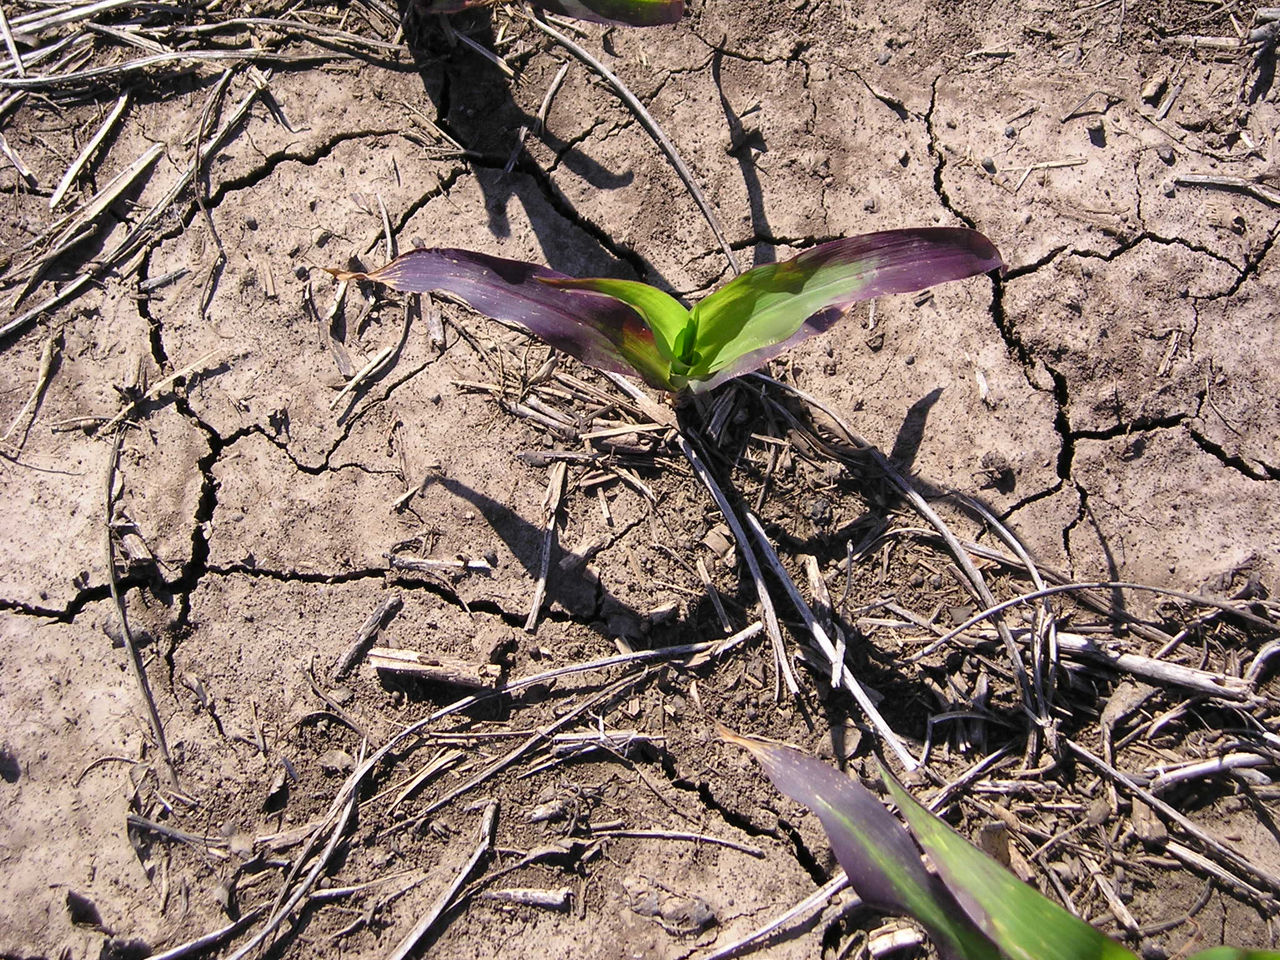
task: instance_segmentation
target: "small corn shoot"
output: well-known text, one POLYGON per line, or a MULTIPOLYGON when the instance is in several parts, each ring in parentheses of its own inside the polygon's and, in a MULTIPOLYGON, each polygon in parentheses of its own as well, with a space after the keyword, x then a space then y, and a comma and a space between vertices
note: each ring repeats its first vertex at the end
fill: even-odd
POLYGON ((574 279, 541 266, 459 249, 417 249, 370 273, 330 270, 338 279, 365 279, 407 292, 447 292, 487 316, 524 327, 546 343, 601 370, 638 375, 652 386, 675 392, 702 392, 756 369, 786 348, 832 327, 855 302, 884 294, 909 292, 991 271, 1004 266, 993 244, 977 231, 961 228, 920 228, 883 231, 819 244, 786 261, 755 267, 688 308, 663 290, 641 282, 607 278, 574 279))
MULTIPOLYGON (((944 958, 959 960, 1138 960, 1134 953, 1020 881, 924 807, 885 770, 880 775, 906 823, 906 827, 860 782, 815 758, 782 744, 739 736, 719 726, 721 737, 748 750, 781 792, 812 810, 818 817, 853 888, 873 908, 914 918, 926 931, 944 958), (923 850, 937 871, 931 874, 920 857, 923 850)), ((1280 960, 1280 952, 1217 947, 1196 954, 1186 960, 1280 960)))

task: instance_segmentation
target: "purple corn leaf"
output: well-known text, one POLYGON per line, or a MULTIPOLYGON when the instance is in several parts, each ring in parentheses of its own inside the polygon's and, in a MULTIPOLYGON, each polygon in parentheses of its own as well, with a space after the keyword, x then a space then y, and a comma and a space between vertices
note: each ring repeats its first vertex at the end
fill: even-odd
POLYGON ((639 313, 655 336, 656 346, 665 360, 673 360, 682 334, 692 335, 690 311, 671 296, 651 285, 640 282, 607 278, 597 278, 554 280, 544 278, 542 282, 564 289, 588 290, 608 295, 629 305, 639 313))
POLYGON ((811 809, 819 818, 840 863, 857 893, 871 906, 888 912, 908 914, 924 925, 943 956, 968 960, 997 960, 999 953, 971 922, 944 885, 924 868, 919 850, 902 824, 864 786, 827 764, 787 746, 737 735, 717 724, 717 733, 723 738, 750 751, 780 792, 811 809))
MULTIPOLYGON (((562 15, 600 23, 639 26, 654 26, 678 22, 684 13, 684 0, 532 0, 534 5, 562 15)), ((494 0, 426 0, 425 7, 428 13, 451 13, 473 7, 489 4, 494 0)))
POLYGON ((548 268, 465 250, 440 248, 414 250, 369 273, 329 270, 337 279, 368 279, 404 292, 446 292, 464 301, 481 314, 521 326, 551 346, 599 369, 626 374, 638 373, 652 386, 669 389, 669 363, 660 356, 652 332, 635 310, 615 298, 591 291, 560 288, 541 281, 571 279, 548 268))
POLYGON ((752 370, 780 351, 829 327, 853 303, 885 294, 908 292, 1004 267, 997 249, 979 232, 963 228, 914 228, 879 232, 823 243, 786 261, 759 267, 739 276, 694 306, 692 314, 697 333, 690 380, 704 380, 703 388, 752 370))

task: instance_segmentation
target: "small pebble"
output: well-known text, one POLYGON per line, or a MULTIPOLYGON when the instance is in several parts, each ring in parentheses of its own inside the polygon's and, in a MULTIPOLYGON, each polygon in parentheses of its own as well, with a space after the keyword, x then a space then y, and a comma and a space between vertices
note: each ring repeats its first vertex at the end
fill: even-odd
POLYGON ((1017 133, 1016 129, 1011 125, 1007 125, 1004 130, 1004 136, 1009 139, 1012 139, 1016 137, 1017 133))
POLYGON ((1161 191, 1164 196, 1171 198, 1175 196, 1176 192, 1175 183, 1171 180, 1164 180, 1161 185, 1161 191))
POLYGON ((891 53, 888 49, 881 51, 877 58, 877 63, 882 66, 887 65, 891 58, 891 53))
POLYGON ((1153 106, 1159 101, 1167 86, 1167 78, 1162 76, 1150 78, 1142 87, 1140 93, 1141 99, 1148 104, 1153 106))
POLYGON ((875 197, 869 197, 863 202, 864 210, 869 213, 875 213, 878 208, 878 203, 875 197))
POLYGON ((1106 141, 1105 126, 1100 118, 1094 118, 1087 123, 1086 129, 1092 144, 1099 147, 1104 146, 1106 141))
POLYGON ((816 525, 823 526, 827 525, 831 522, 833 511, 831 502, 825 498, 820 497, 814 499, 808 506, 809 519, 816 525))
POLYGON ((308 268, 300 265, 295 268, 294 273, 298 280, 306 280, 308 276, 309 272, 308 268))
POLYGON ((995 162, 991 157, 986 157, 981 160, 981 167, 989 174, 995 174, 997 170, 995 162))
POLYGON ((1157 148, 1157 155, 1159 159, 1167 165, 1171 165, 1174 162, 1175 156, 1173 148, 1168 145, 1163 145, 1157 148))

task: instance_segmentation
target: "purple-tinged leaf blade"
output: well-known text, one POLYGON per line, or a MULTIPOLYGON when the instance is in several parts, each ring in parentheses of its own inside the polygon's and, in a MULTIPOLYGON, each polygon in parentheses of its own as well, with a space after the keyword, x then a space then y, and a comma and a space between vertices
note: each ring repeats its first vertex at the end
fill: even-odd
POLYGON ((478 312, 498 320, 519 325, 548 344, 598 369, 626 374, 638 374, 652 386, 670 390, 668 363, 660 355, 651 332, 637 312, 617 299, 591 291, 558 288, 542 281, 570 279, 542 266, 459 249, 416 249, 369 273, 329 270, 340 279, 367 279, 404 292, 446 292, 462 300, 478 312))
POLYGON ((863 786, 827 764, 785 745, 742 737, 718 725, 717 732, 723 738, 750 751, 780 792, 811 809, 819 818, 840 863, 857 893, 872 906, 889 912, 909 914, 922 924, 944 956, 980 960, 997 960, 998 952, 973 925, 943 884, 924 868, 919 850, 903 825, 863 786))
MULTIPOLYGON (((654 26, 674 23, 680 21, 684 11, 684 0, 533 0, 534 5, 559 14, 594 22, 635 26, 654 26)), ((490 4, 494 0, 426 0, 426 11, 430 13, 452 13, 474 7, 490 4)))
POLYGON ((678 337, 691 325, 690 311, 668 294, 646 283, 610 278, 583 278, 585 279, 546 280, 542 281, 564 289, 587 290, 607 295, 628 304, 642 316, 655 337, 655 345, 665 360, 673 359, 678 337))
POLYGON ((729 368, 740 374, 752 369, 739 362, 748 355, 762 363, 785 346, 824 330, 853 303, 885 294, 909 292, 1003 267, 998 251, 984 235, 966 228, 915 228, 880 232, 828 242, 805 251, 790 260, 759 267, 741 275, 696 305, 692 313, 697 330, 696 355, 690 379, 708 379, 729 368))

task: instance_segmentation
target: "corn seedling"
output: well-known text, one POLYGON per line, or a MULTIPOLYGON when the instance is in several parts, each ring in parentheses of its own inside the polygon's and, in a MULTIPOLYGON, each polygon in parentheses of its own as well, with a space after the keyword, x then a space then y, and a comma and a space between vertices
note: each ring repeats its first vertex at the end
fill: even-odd
POLYGON ((961 228, 919 228, 879 232, 823 243, 783 262, 761 266, 740 275, 689 309, 665 292, 642 282, 605 278, 574 279, 535 264, 458 249, 417 249, 370 273, 329 270, 336 278, 371 280, 405 292, 445 292, 459 298, 486 316, 521 326, 550 345, 600 370, 638 375, 652 386, 670 391, 702 392, 756 369, 786 348, 832 327, 855 302, 885 294, 909 292, 1001 268, 1002 262, 994 246, 979 232, 961 228))
MULTIPOLYGON (((721 737, 751 752, 779 791, 816 813, 852 886, 869 906, 887 912, 911 916, 925 929, 944 959, 959 960, 1137 960, 1136 954, 1027 886, 916 801, 888 772, 882 771, 884 783, 907 825, 897 820, 862 784, 823 762, 782 744, 739 736, 719 726, 721 737), (922 850, 937 871, 929 872, 921 858, 922 850)), ((1280 960, 1280 952, 1217 947, 1197 953, 1186 960, 1280 960)))

